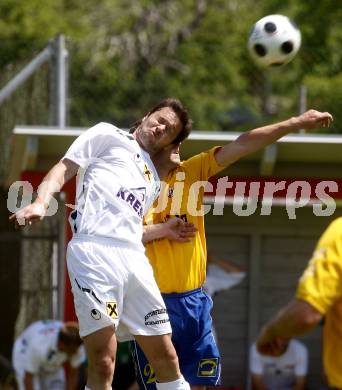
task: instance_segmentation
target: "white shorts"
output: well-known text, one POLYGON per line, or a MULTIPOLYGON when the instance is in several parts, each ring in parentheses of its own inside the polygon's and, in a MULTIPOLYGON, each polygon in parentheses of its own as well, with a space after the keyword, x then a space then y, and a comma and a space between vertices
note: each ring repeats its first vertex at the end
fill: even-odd
POLYGON ((119 341, 132 340, 134 335, 144 335, 149 336, 167 334, 171 334, 171 327, 165 305, 153 275, 153 270, 147 258, 143 252, 135 248, 131 248, 125 244, 118 244, 109 239, 98 237, 74 237, 69 243, 67 253, 67 264, 74 297, 75 310, 79 321, 81 338, 110 325, 115 325, 116 334, 119 341))

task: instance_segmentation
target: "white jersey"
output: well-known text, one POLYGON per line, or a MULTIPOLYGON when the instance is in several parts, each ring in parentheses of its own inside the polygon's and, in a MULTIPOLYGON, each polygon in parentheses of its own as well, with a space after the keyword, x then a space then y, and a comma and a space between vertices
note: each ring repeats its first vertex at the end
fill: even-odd
POLYGON ((17 339, 14 346, 13 357, 13 365, 17 373, 29 372, 33 374, 42 374, 56 371, 60 369, 64 363, 68 360, 72 367, 78 367, 86 358, 83 344, 70 359, 66 353, 59 351, 57 346, 59 331, 63 326, 63 322, 52 320, 33 322, 17 339))
POLYGON ((77 179, 76 208, 70 215, 70 221, 72 225, 74 234, 106 237, 129 243, 144 248, 141 242, 142 234, 142 219, 144 214, 149 208, 158 194, 160 185, 157 173, 148 153, 142 150, 132 135, 108 123, 99 123, 85 132, 77 138, 66 153, 64 157, 76 163, 82 168, 79 173, 77 179))
POLYGON ((262 355, 257 351, 255 343, 251 348, 250 361, 250 370, 252 374, 262 375, 264 383, 268 389, 287 390, 293 389, 296 377, 301 377, 306 376, 308 368, 308 354, 306 346, 302 343, 296 340, 291 340, 286 351, 283 355, 276 357, 262 355))

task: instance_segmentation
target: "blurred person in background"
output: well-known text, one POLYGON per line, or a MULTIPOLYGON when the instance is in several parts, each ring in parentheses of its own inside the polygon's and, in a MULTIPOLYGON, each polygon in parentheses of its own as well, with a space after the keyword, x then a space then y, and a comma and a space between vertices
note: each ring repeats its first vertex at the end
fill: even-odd
POLYGON ((85 361, 86 357, 84 346, 79 334, 79 328, 77 323, 73 322, 63 322, 55 320, 44 320, 35 322, 26 328, 15 341, 13 349, 12 362, 14 369, 19 390, 77 390, 79 383, 79 367, 85 361), (66 377, 63 365, 68 362, 69 364, 68 374, 66 377))
POLYGON ((327 228, 320 238, 314 251, 313 255, 299 281, 296 293, 296 297, 277 313, 262 329, 257 339, 257 348, 260 353, 273 356, 277 355, 281 346, 284 341, 307 333, 324 319, 323 334, 323 363, 327 384, 333 389, 342 389, 342 217, 333 221, 327 228))
POLYGON ((255 342, 251 347, 250 352, 250 371, 253 390, 304 390, 308 368, 308 352, 306 346, 298 340, 293 339, 291 340, 284 340, 279 346, 279 351, 277 355, 271 356, 262 355, 257 351, 255 342))

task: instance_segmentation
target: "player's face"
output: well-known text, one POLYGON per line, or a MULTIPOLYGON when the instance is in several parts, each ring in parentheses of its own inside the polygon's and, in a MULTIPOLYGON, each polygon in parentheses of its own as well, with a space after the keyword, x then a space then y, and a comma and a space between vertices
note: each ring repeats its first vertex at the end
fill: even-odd
POLYGON ((148 152, 152 155, 154 155, 172 143, 176 138, 182 128, 182 124, 176 113, 170 107, 163 107, 163 108, 155 112, 144 118, 141 124, 135 133, 136 138, 139 144, 148 152))

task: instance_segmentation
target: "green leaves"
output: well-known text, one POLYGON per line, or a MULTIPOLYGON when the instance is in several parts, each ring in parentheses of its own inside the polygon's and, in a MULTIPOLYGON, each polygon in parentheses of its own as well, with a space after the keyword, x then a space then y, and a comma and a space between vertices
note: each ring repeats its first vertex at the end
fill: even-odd
POLYGON ((154 0, 43 0, 1 0, 0 5, 0 66, 11 64, 21 59, 31 59, 34 52, 41 50, 59 31, 67 35, 71 62, 71 124, 87 126, 99 120, 110 120, 120 126, 127 126, 143 114, 150 106, 166 96, 177 96, 189 107, 197 129, 213 130, 243 128, 265 119, 265 100, 271 108, 267 111, 276 119, 296 114, 298 110, 298 99, 300 84, 306 82, 309 103, 316 104, 316 109, 322 109, 321 105, 332 111, 337 104, 329 96, 335 89, 331 78, 340 76, 342 63, 342 33, 340 27, 342 11, 330 0, 300 2, 293 0, 282 1, 280 5, 277 0, 154 0), (256 20, 269 13, 283 13, 295 20, 302 32, 303 44, 296 58, 289 64, 277 70, 263 70, 256 67, 250 58, 246 48, 249 31, 256 20), (319 94, 319 88, 330 91, 319 94))

